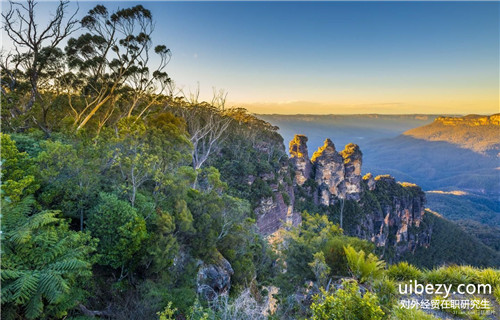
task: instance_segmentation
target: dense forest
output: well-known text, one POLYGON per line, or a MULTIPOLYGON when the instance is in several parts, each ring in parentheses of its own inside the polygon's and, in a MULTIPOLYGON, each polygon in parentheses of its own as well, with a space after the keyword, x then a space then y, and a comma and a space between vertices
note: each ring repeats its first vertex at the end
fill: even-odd
MULTIPOLYGON (((489 283, 495 288, 496 299, 500 301, 500 270, 465 266, 441 266, 430 261, 420 269, 403 261, 387 265, 380 251, 371 241, 356 236, 348 210, 362 214, 363 209, 350 200, 346 205, 345 229, 338 220, 339 203, 329 208, 314 205, 308 198, 307 181, 298 200, 302 222, 298 224, 284 224, 275 238, 260 232, 257 223, 264 199, 279 200, 289 206, 294 200, 290 196, 294 175, 278 129, 241 108, 226 106, 224 92, 215 92, 212 101, 199 101, 198 94, 177 92, 166 71, 172 52, 164 45, 154 45, 151 36, 154 25, 152 12, 140 5, 111 12, 104 6, 98 5, 83 16, 71 12, 68 2, 62 0, 48 22, 35 21, 35 1, 12 3, 2 14, 4 29, 17 50, 1 53, 1 162, 2 254, 1 265, 2 319, 214 319, 435 319, 434 315, 398 307, 397 282, 415 280, 431 283, 470 284, 489 283)), ((387 186, 367 193, 376 208, 374 197, 386 201, 397 192, 406 198, 419 191, 415 185, 387 186)), ((477 266, 495 265, 494 261, 484 258, 477 266)), ((466 316, 480 318, 485 316, 473 310, 466 316)), ((436 230, 449 228, 438 221, 436 230)), ((437 237, 439 247, 447 242, 437 237)), ((431 223, 438 218, 427 216, 431 223)))

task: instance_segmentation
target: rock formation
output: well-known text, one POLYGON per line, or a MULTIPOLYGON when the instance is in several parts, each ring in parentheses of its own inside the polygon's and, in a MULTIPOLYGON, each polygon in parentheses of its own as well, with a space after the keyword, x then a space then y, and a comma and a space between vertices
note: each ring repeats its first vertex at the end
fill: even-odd
POLYGON ((414 251, 416 247, 430 245, 431 228, 420 226, 424 213, 425 195, 421 188, 412 184, 396 182, 392 176, 379 176, 375 178, 370 174, 361 177, 362 153, 357 145, 350 143, 341 152, 337 152, 334 144, 330 139, 326 139, 323 146, 316 151, 310 161, 307 152, 307 137, 298 134, 290 143, 290 161, 294 169, 296 195, 303 195, 298 200, 314 202, 320 211, 334 213, 333 207, 341 201, 343 213, 345 201, 353 201, 357 204, 343 214, 344 226, 344 231, 347 235, 356 236, 374 242, 376 246, 383 247, 390 253, 388 258, 396 260, 403 254, 414 251), (314 182, 305 184, 309 180, 314 182))
MULTIPOLYGON (((367 192, 373 191, 371 194, 378 200, 377 204, 367 201, 361 201, 361 206, 364 213, 356 227, 350 231, 351 235, 370 240, 375 243, 376 246, 388 248, 393 251, 392 257, 397 258, 407 252, 413 252, 419 246, 429 246, 432 232, 432 228, 421 227, 421 222, 424 216, 425 194, 417 185, 405 183, 397 183, 393 177, 388 175, 378 176, 374 179, 371 175, 365 178, 367 192)), ((391 260, 391 257, 387 257, 386 260, 391 260)))
POLYGON ((461 117, 438 117, 431 123, 427 125, 411 129, 402 134, 416 139, 430 141, 440 141, 455 145, 463 149, 468 149, 480 154, 490 157, 500 158, 500 141, 499 137, 500 127, 500 114, 494 114, 489 116, 475 115, 469 115, 461 117))
POLYGON ((314 164, 314 177, 319 189, 319 202, 323 205, 327 206, 331 204, 332 196, 341 198, 345 198, 344 189, 345 171, 344 160, 340 154, 336 151, 335 146, 330 139, 326 139, 323 146, 318 149, 313 155, 312 160, 314 164))
POLYGON ((290 167, 287 165, 283 165, 279 171, 272 175, 259 177, 265 181, 269 182, 272 190, 272 194, 271 196, 260 199, 259 203, 254 210, 257 218, 256 223, 260 233, 265 235, 269 235, 277 231, 283 227, 285 223, 295 226, 298 226, 301 222, 301 213, 294 211, 294 184, 290 180, 290 167))
POLYGON ((346 146, 344 150, 339 153, 330 139, 326 139, 323 146, 315 152, 310 161, 307 152, 307 137, 300 135, 296 135, 290 143, 290 160, 295 170, 295 181, 298 186, 303 186, 307 179, 312 178, 318 186, 317 195, 318 203, 327 206, 332 204, 338 199, 359 200, 361 191, 361 176, 362 154, 358 146, 352 143, 346 146))
POLYGON ((345 174, 344 181, 345 181, 343 193, 345 198, 348 199, 359 200, 361 191, 361 176, 362 154, 360 150, 358 145, 351 143, 346 145, 344 150, 341 153, 341 155, 344 160, 345 174))
POLYGON ((373 191, 375 188, 375 181, 373 175, 371 173, 367 173, 364 177, 363 175, 363 181, 367 184, 368 190, 373 191))
POLYGON ((230 263, 220 254, 218 261, 212 264, 203 264, 199 269, 197 277, 197 292, 207 300, 211 301, 220 295, 229 294, 231 278, 234 273, 230 263))
POLYGON ((309 158, 307 146, 307 137, 303 135, 295 135, 294 139, 290 143, 289 147, 290 157, 290 162, 292 163, 295 170, 295 183, 301 187, 311 176, 312 168, 311 162, 309 158))
MULTIPOLYGON (((260 200, 254 210, 260 234, 271 235, 283 228, 286 223, 296 226, 301 223, 301 211, 307 209, 337 217, 340 222, 339 207, 341 208, 344 233, 371 241, 377 246, 384 248, 386 260, 397 261, 402 255, 414 251, 418 246, 429 246, 432 228, 421 224, 424 214, 425 194, 418 186, 405 183, 399 183, 389 176, 379 176, 375 178, 370 174, 361 175, 362 153, 358 146, 352 143, 345 146, 344 150, 338 152, 333 142, 329 139, 309 158, 307 144, 308 138, 303 135, 296 135, 290 143, 290 152, 289 163, 283 162, 280 167, 271 173, 248 178, 248 184, 252 185, 258 179, 270 186, 271 192, 260 200)), ((221 273, 216 269, 206 269, 206 273, 221 273)))

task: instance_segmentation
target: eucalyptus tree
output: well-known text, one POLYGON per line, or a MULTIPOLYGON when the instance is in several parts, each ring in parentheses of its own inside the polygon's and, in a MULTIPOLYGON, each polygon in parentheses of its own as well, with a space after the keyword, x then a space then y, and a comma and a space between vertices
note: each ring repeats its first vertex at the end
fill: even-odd
POLYGON ((170 50, 164 45, 159 45, 153 48, 151 37, 154 29, 154 25, 151 12, 147 9, 140 5, 110 13, 107 8, 102 5, 96 5, 81 21, 82 27, 87 31, 78 37, 69 39, 65 50, 68 58, 68 65, 71 72, 75 74, 68 90, 70 105, 74 119, 74 125, 78 131, 86 126, 90 120, 98 117, 97 126, 101 128, 114 115, 120 118, 122 113, 130 116, 139 105, 143 107, 141 114, 152 105, 166 88, 166 84, 170 81, 164 69, 170 58, 170 50), (153 52, 159 56, 159 61, 155 68, 151 68, 151 61, 150 57, 153 52), (120 111, 119 104, 120 100, 123 104, 120 111), (152 99, 148 103, 147 98, 152 99))
POLYGON ((225 110, 225 102, 226 96, 223 91, 215 92, 211 103, 203 102, 198 101, 199 92, 192 94, 188 97, 185 95, 187 101, 183 100, 184 103, 173 104, 166 107, 171 111, 185 120, 191 143, 193 147, 191 151, 192 161, 192 165, 194 169, 200 169, 210 156, 218 151, 221 143, 226 137, 226 131, 231 123, 232 119, 229 115, 229 110, 225 110))
MULTIPOLYGON (((26 116, 31 110, 37 100, 42 106, 43 114, 46 115, 52 101, 45 101, 40 89, 40 82, 44 72, 54 67, 54 54, 58 54, 58 46, 69 36, 78 29, 78 21, 76 17, 78 10, 68 11, 69 1, 60 0, 53 15, 48 20, 44 27, 36 17, 38 3, 34 0, 29 0, 21 2, 9 1, 10 8, 2 13, 3 27, 8 37, 12 42, 13 48, 10 53, 3 55, 8 58, 2 59, 2 72, 9 81, 11 86, 9 92, 13 92, 12 85, 21 83, 16 80, 21 76, 29 82, 28 99, 15 100, 9 99, 3 100, 12 103, 8 105, 12 117, 26 116), (21 101, 21 104, 15 103, 21 101)), ((31 119, 48 134, 45 115, 41 123, 31 114, 31 119)), ((6 95, 6 82, 2 81, 2 96, 6 95)))

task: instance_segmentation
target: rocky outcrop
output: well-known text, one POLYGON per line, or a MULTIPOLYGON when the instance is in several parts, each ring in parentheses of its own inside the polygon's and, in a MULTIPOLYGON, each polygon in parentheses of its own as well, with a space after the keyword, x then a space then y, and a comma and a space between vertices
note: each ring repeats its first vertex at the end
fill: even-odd
POLYGON ((260 233, 271 236, 284 227, 286 223, 296 226, 301 223, 301 211, 311 207, 317 212, 336 216, 342 210, 343 227, 345 234, 369 240, 379 247, 383 247, 388 261, 397 261, 404 253, 413 252, 418 247, 429 246, 432 228, 421 224, 424 213, 425 195, 418 186, 405 183, 398 183, 390 176, 379 176, 375 178, 370 174, 362 175, 362 152, 356 144, 349 144, 339 153, 331 139, 326 139, 323 145, 309 159, 306 136, 296 135, 290 143, 289 165, 284 162, 279 170, 256 177, 249 177, 248 184, 253 185, 258 180, 270 186, 271 192, 265 197, 261 198, 255 209, 257 223, 260 233), (355 204, 346 205, 350 201, 355 204))
POLYGON ((261 198, 254 211, 256 215, 256 223, 260 233, 264 235, 269 235, 281 229, 286 224, 297 226, 301 224, 301 213, 294 211, 294 202, 295 200, 293 184, 290 180, 290 167, 284 164, 276 174, 261 177, 265 182, 270 184, 272 192, 269 197, 261 198))
POLYGON ((358 145, 351 143, 346 145, 344 149, 341 153, 341 155, 344 160, 345 173, 344 180, 344 191, 343 189, 344 198, 348 199, 352 199, 357 201, 360 199, 361 187, 361 176, 362 154, 360 150, 358 145))
POLYGON ((304 195, 298 200, 314 202, 322 212, 339 215, 338 209, 333 209, 336 204, 341 203, 342 219, 344 232, 348 235, 355 236, 372 241, 379 247, 384 247, 388 254, 387 259, 396 261, 399 257, 408 252, 413 252, 418 246, 429 246, 432 228, 420 225, 424 215, 425 195, 421 188, 413 184, 396 182, 392 176, 379 176, 374 178, 370 173, 362 177, 361 173, 362 161, 362 153, 358 146, 352 143, 345 146, 344 150, 337 152, 334 144, 330 139, 326 139, 323 146, 314 153, 309 163, 307 152, 307 138, 303 136, 296 136, 290 144, 290 151, 294 152, 291 162, 295 172, 296 195, 304 195), (345 201, 353 201, 357 203, 344 212, 345 201), (314 182, 305 184, 309 179, 314 182))
POLYGON ((302 187, 309 178, 314 179, 318 187, 312 194, 318 204, 328 206, 335 203, 336 200, 341 199, 354 200, 359 201, 361 190, 361 176, 362 154, 358 146, 352 143, 347 145, 343 151, 337 152, 334 144, 330 139, 326 139, 323 146, 315 152, 310 161, 307 152, 307 137, 300 135, 296 135, 290 143, 290 160, 295 171, 295 184, 302 187))
POLYGON ((309 158, 307 146, 307 137, 303 135, 295 135, 294 139, 289 143, 290 160, 295 170, 295 181, 294 181, 297 185, 301 186, 311 177, 312 167, 311 162, 309 158))
POLYGON ((220 255, 215 263, 211 264, 202 264, 197 275, 197 293, 209 301, 213 300, 219 296, 229 293, 230 287, 231 277, 234 273, 230 263, 221 255, 220 255))
POLYGON ((261 199, 259 204, 255 210, 257 218, 257 225, 260 233, 265 235, 269 235, 278 230, 282 227, 283 223, 287 221, 288 206, 284 202, 283 195, 280 193, 276 193, 273 197, 265 198, 261 199))
POLYGON ((416 248, 422 246, 427 247, 430 243, 432 229, 421 225, 425 212, 425 194, 419 186, 413 184, 396 182, 392 176, 386 175, 373 178, 374 184, 370 192, 368 182, 372 181, 370 176, 366 177, 365 182, 371 197, 375 196, 376 202, 364 200, 360 204, 364 213, 355 229, 351 231, 352 235, 372 241, 379 247, 384 247, 394 253, 385 258, 397 260, 402 255, 408 252, 414 252, 416 248))
POLYGON ((364 177, 363 175, 363 182, 364 180, 366 184, 369 191, 373 191, 375 188, 375 181, 373 175, 371 173, 367 173, 364 177))
POLYGON ((314 178, 318 186, 319 198, 320 204, 328 206, 332 203, 332 196, 340 198, 344 198, 344 187, 345 173, 344 160, 341 155, 337 152, 334 144, 330 139, 326 139, 323 146, 318 149, 313 155, 312 162, 314 165, 314 178))

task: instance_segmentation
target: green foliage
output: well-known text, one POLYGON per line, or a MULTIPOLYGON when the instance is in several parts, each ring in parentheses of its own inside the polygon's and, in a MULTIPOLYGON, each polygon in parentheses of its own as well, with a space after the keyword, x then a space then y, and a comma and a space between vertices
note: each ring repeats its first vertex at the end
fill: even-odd
POLYGON ((361 293, 357 282, 353 281, 344 281, 341 287, 332 294, 328 292, 322 291, 322 294, 315 296, 311 308, 313 315, 311 320, 368 320, 383 319, 384 313, 379 304, 378 297, 374 294, 369 292, 361 293))
POLYGON ((350 271, 353 276, 358 279, 361 283, 370 282, 382 276, 385 266, 385 262, 379 259, 371 253, 367 256, 363 250, 357 251, 351 246, 347 246, 344 248, 350 271))
MULTIPOLYGON (((219 169, 222 180, 228 183, 228 193, 234 196, 248 200, 254 208, 262 198, 268 198, 273 196, 273 191, 271 187, 282 174, 280 170, 283 166, 287 167, 286 156, 283 144, 283 139, 278 133, 277 128, 249 113, 244 108, 234 108, 227 111, 227 115, 233 119, 226 131, 225 137, 221 144, 220 153, 208 159, 209 164, 219 169)), ((283 177, 287 185, 291 185, 290 177, 283 177)))
MULTIPOLYGON (((483 223, 471 220, 460 220, 455 222, 467 233, 474 236, 484 244, 488 246, 494 250, 500 253, 500 227, 494 222, 489 222, 483 223)), ((474 216, 479 218, 485 211, 480 210, 474 216)), ((487 210, 494 213, 495 218, 498 214, 496 212, 487 210)), ((442 211, 438 211, 445 216, 447 216, 442 211)), ((451 220, 455 218, 450 217, 451 220)), ((468 213, 472 213, 469 210, 468 213)), ((476 208, 481 207, 475 206, 476 208)))
POLYGON ((162 312, 158 312, 157 315, 160 317, 157 319, 162 320, 175 320, 174 314, 178 310, 175 308, 172 309, 172 302, 169 302, 168 304, 162 312))
POLYGON ((333 237, 338 236, 342 234, 342 230, 336 225, 329 221, 325 215, 315 214, 311 214, 311 215, 304 211, 303 218, 303 224, 299 230, 298 235, 307 243, 314 246, 318 247, 325 244, 329 240, 333 239, 333 237))
POLYGON ((498 304, 500 304, 500 285, 498 285, 494 287, 494 289, 493 294, 498 304))
POLYGON ((332 274, 346 276, 350 275, 349 270, 348 264, 344 248, 346 246, 351 246, 358 251, 362 250, 365 252, 374 252, 374 247, 373 243, 361 239, 356 237, 341 236, 337 236, 327 242, 322 250, 325 255, 325 259, 332 271, 332 274))
POLYGON ((87 295, 84 284, 92 277, 91 268, 92 260, 88 256, 95 250, 96 244, 89 234, 71 231, 67 221, 58 217, 59 211, 45 211, 32 213, 33 199, 29 197, 18 203, 9 203, 2 202, 2 272, 1 276, 2 284, 2 318, 9 319, 24 318, 28 319, 51 318, 62 318, 87 295))
POLYGON ((422 273, 419 269, 405 261, 404 261, 397 264, 391 265, 388 269, 386 273, 388 277, 397 281, 401 281, 416 280, 422 279, 422 273))
POLYGON ((22 152, 26 152, 30 158, 35 158, 41 150, 40 141, 44 139, 44 135, 42 131, 38 130, 33 130, 33 128, 30 132, 24 133, 14 133, 10 134, 11 139, 14 141, 18 150, 22 152))
POLYGON ((492 286, 496 286, 500 285, 500 270, 498 269, 487 268, 485 269, 477 270, 477 268, 475 274, 474 281, 476 283, 491 284, 492 286))
POLYGON ((101 193, 98 205, 92 210, 88 219, 87 224, 89 230, 93 236, 99 239, 98 250, 99 256, 99 263, 103 265, 108 265, 114 268, 122 268, 122 274, 125 267, 131 267, 134 261, 137 261, 139 255, 138 253, 142 246, 143 241, 148 237, 144 219, 138 214, 136 209, 130 206, 127 202, 118 199, 116 195, 111 194, 101 193))
POLYGON ((330 273, 330 269, 328 265, 326 264, 324 254, 323 252, 318 252, 313 255, 314 259, 309 265, 311 268, 317 280, 319 285, 324 286, 328 285, 327 284, 327 280, 330 273))
POLYGON ((260 178, 257 178, 252 184, 250 192, 251 192, 253 202, 256 203, 261 199, 265 198, 269 198, 273 196, 273 193, 271 187, 265 181, 260 178))
POLYGON ((75 146, 58 141, 47 140, 40 142, 41 150, 35 159, 38 169, 37 176, 42 185, 42 190, 38 196, 39 201, 46 207, 62 210, 67 217, 76 218, 80 218, 80 229, 83 230, 83 224, 85 216, 85 212, 91 207, 93 201, 96 197, 97 191, 95 187, 99 182, 100 177, 97 173, 99 169, 99 164, 90 152, 82 144, 75 146))
POLYGON ((463 266, 451 265, 424 271, 422 276, 422 280, 429 283, 441 283, 454 285, 455 287, 460 284, 489 284, 493 287, 500 284, 500 270, 490 269, 492 268, 480 269, 469 266, 463 266))
POLYGON ((198 299, 196 299, 193 305, 190 309, 190 311, 188 315, 188 320, 204 320, 215 319, 214 311, 209 308, 207 308, 203 307, 198 299))
POLYGON ((1 156, 2 154, 1 165, 2 197, 8 197, 10 201, 17 202, 21 200, 24 197, 34 193, 40 186, 35 182, 34 169, 32 165, 32 161, 26 152, 19 152, 14 141, 13 141, 9 135, 0 132, 1 156))
MULTIPOLYGON (((383 262, 373 256, 374 244, 346 235, 335 223, 339 222, 340 204, 329 207, 315 205, 314 192, 319 185, 310 178, 294 194, 294 210, 305 211, 302 225, 285 232, 276 248, 256 230, 254 211, 266 198, 290 205, 293 174, 278 128, 240 108, 225 109, 215 103, 188 102, 180 97, 162 95, 170 80, 164 70, 171 52, 164 46, 151 47, 152 13, 140 5, 111 12, 99 4, 82 19, 83 33, 67 42, 65 50, 44 48, 40 52, 45 71, 41 75, 45 84, 28 114, 15 115, 16 111, 32 93, 25 70, 7 70, 19 75, 20 79, 1 95, 3 121, 12 135, 1 134, 2 226, 2 310, 4 318, 69 318, 78 312, 75 306, 85 304, 89 310, 102 310, 111 304, 115 318, 206 319, 231 318, 221 311, 233 312, 233 318, 250 317, 238 304, 251 302, 253 308, 264 301, 263 285, 277 285, 286 317, 295 318, 308 315, 307 307, 296 300, 299 295, 332 283, 331 279, 353 273, 364 286, 348 281, 336 293, 325 292, 312 304, 313 319, 379 319, 394 308, 394 280, 404 280, 420 277, 430 282, 451 283, 492 283, 498 296, 499 274, 493 269, 479 270, 467 267, 451 267, 422 271, 403 263, 389 268, 386 278, 382 277, 383 262), (223 257, 229 261, 234 272, 231 276, 231 291, 226 301, 199 302, 197 295, 197 273, 201 264, 218 263, 223 257), (148 61, 152 51, 161 57, 156 70, 148 61), (239 292, 251 293, 246 301, 240 299, 239 292), (94 277, 90 271, 94 261, 94 277)), ((431 248, 416 252, 415 259, 430 267, 437 261, 464 263, 471 261, 483 265, 498 265, 498 257, 478 246, 462 233, 431 216, 421 224, 434 224, 431 248), (449 250, 460 244, 464 250, 449 250)), ((343 225, 345 232, 352 235, 364 213, 394 205, 394 197, 424 197, 417 186, 382 181, 373 192, 365 189, 361 202, 345 201, 343 225)), ((481 198, 473 203, 486 213, 477 220, 492 221, 497 206, 481 198)), ((349 144, 343 152, 347 163, 359 153, 356 145, 349 144)), ((485 178, 479 174, 463 180, 476 188, 485 178)), ((482 232, 484 239, 495 241, 494 229, 482 232)), ((23 65, 28 56, 22 55, 18 66, 23 65)), ((8 72, 2 68, 2 81, 8 72)))
POLYGON ((330 274, 337 275, 348 275, 348 267, 346 255, 344 248, 345 244, 350 244, 360 250, 365 250, 368 252, 373 250, 373 244, 367 242, 358 238, 343 236, 341 228, 329 221, 327 215, 311 214, 304 211, 302 225, 297 228, 293 228, 285 234, 284 239, 285 246, 282 250, 286 264, 286 273, 279 275, 277 280, 278 285, 281 289, 280 294, 287 295, 308 280, 313 280, 325 281, 330 274), (321 271, 317 268, 320 267, 321 271))
POLYGON ((396 284, 393 281, 386 277, 381 278, 383 279, 375 280, 373 284, 373 293, 376 294, 380 302, 380 305, 385 314, 389 314, 392 309, 397 305, 399 294, 396 288, 396 284))
POLYGON ((425 194, 419 186, 413 184, 403 183, 396 183, 393 178, 389 175, 376 176, 375 179, 377 182, 377 187, 372 192, 380 203, 382 205, 387 205, 391 207, 393 206, 393 199, 397 197, 401 199, 410 198, 424 198, 425 194))
POLYGON ((334 205, 329 207, 329 211, 328 215, 333 222, 340 225, 340 214, 342 209, 343 215, 343 228, 346 234, 353 234, 358 226, 361 219, 365 213, 364 209, 357 201, 353 200, 342 200, 336 202, 334 205), (341 201, 343 201, 343 209, 340 208, 342 207, 341 201))
POLYGON ((284 291, 293 290, 293 287, 301 284, 306 280, 314 280, 315 276, 310 266, 313 261, 315 253, 320 252, 325 244, 336 236, 341 234, 341 229, 328 220, 326 216, 317 214, 313 215, 304 212, 302 225, 297 228, 292 228, 285 236, 286 247, 282 250, 286 258, 287 272, 281 276, 283 283, 284 291))
MULTIPOLYGON (((495 237, 494 233, 500 223, 500 218, 498 213, 500 212, 500 205, 496 198, 485 195, 478 195, 470 193, 458 193, 460 194, 433 192, 426 192, 427 207, 433 211, 439 213, 449 220, 456 221, 468 232, 478 236, 484 234, 481 238, 487 240, 489 235, 495 237)), ((497 248, 500 249, 500 245, 497 240, 497 248)))

